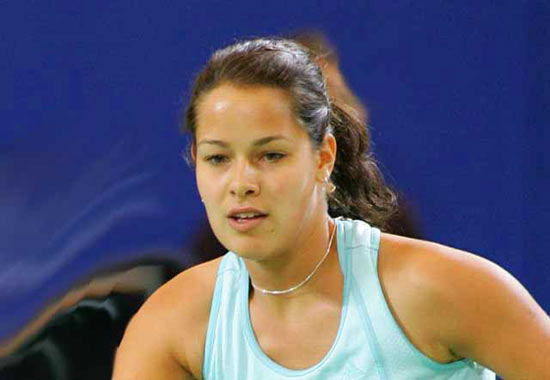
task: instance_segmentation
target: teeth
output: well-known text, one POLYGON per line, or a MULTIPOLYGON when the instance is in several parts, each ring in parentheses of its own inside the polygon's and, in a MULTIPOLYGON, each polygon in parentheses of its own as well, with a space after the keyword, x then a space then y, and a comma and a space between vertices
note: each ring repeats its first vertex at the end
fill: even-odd
POLYGON ((251 213, 239 213, 241 214, 237 214, 233 217, 245 219, 248 218, 252 218, 260 215, 261 214, 251 213))

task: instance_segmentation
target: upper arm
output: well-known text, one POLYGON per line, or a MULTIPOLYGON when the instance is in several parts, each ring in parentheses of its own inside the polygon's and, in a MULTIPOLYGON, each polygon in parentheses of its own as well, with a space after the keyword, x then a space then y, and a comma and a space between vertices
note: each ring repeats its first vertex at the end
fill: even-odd
POLYGON ((210 307, 220 258, 192 268, 180 274, 163 286, 152 295, 133 318, 128 326, 116 355, 113 380, 175 380, 201 378, 204 343, 208 322, 210 307))
POLYGON ((190 373, 183 367, 174 351, 168 329, 169 324, 155 308, 155 301, 143 306, 130 322, 115 356, 115 362, 113 380, 150 380, 157 379, 161 380, 192 379, 190 373))
POLYGON ((510 274, 495 264, 477 256, 445 247, 440 247, 441 258, 438 262, 438 275, 435 282, 441 297, 438 297, 445 322, 440 327, 441 338, 452 351, 459 356, 470 358, 492 369, 505 379, 533 379, 550 378, 550 319, 523 286, 510 274))

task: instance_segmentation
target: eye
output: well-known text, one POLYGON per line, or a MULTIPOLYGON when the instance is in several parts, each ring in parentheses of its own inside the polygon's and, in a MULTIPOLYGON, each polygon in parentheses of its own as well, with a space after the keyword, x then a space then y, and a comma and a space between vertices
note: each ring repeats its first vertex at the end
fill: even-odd
POLYGON ((286 156, 285 154, 274 152, 267 152, 269 153, 265 153, 263 157, 264 159, 265 160, 269 162, 275 162, 280 160, 286 156))
POLYGON ((224 163, 227 162, 228 158, 225 156, 223 155, 218 154, 214 155, 208 156, 204 160, 211 164, 216 166, 224 163))

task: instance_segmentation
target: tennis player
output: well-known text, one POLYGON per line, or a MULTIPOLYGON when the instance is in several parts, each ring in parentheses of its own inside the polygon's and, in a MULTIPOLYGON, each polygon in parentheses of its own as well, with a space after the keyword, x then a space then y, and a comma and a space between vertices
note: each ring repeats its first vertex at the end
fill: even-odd
POLYGON ((307 50, 295 43, 284 39, 256 39, 237 43, 216 52, 197 77, 185 118, 185 126, 194 138, 190 152, 195 168, 198 187, 213 232, 229 252, 220 258, 184 271, 153 294, 130 323, 116 355, 114 380, 231 379, 493 379, 496 373, 506 379, 550 379, 550 318, 517 280, 499 266, 479 256, 434 243, 381 232, 396 203, 392 191, 387 188, 369 150, 369 137, 365 126, 328 98, 322 73, 307 50))

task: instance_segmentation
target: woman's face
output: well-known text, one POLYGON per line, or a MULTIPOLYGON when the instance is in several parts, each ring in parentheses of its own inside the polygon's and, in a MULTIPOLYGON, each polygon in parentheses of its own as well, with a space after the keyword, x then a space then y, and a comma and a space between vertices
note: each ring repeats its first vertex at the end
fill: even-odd
POLYGON ((314 148, 305 129, 300 124, 293 112, 290 99, 287 93, 280 89, 260 86, 250 87, 240 87, 229 85, 221 85, 202 96, 197 107, 197 124, 194 151, 198 189, 204 203, 210 224, 215 234, 224 246, 245 258, 261 260, 298 247, 298 243, 326 218, 326 205, 323 180, 328 176, 333 164, 335 145, 325 140, 320 150, 314 148))

